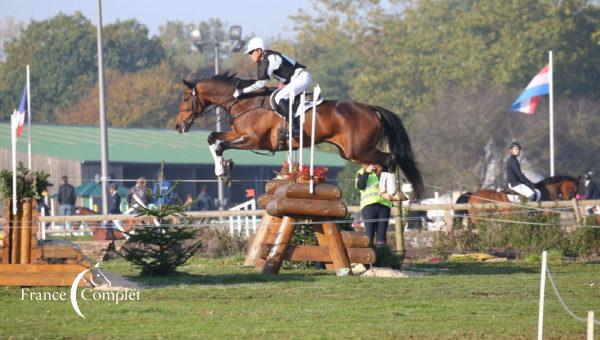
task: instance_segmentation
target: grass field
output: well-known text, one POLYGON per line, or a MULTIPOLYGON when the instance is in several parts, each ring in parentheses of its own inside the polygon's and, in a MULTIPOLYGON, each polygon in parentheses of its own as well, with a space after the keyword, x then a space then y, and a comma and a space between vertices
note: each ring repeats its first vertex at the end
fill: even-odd
MULTIPOLYGON (((120 260, 102 264, 101 268, 127 276, 150 287, 140 291, 140 300, 118 303, 103 301, 79 301, 79 306, 86 319, 77 316, 68 301, 21 301, 21 287, 0 287, 0 338, 9 336, 47 338, 67 337, 132 338, 215 338, 259 337, 330 338, 362 337, 474 338, 532 338, 536 335, 539 291, 539 265, 513 262, 490 264, 462 263, 444 263, 436 265, 408 265, 407 269, 433 271, 432 275, 403 279, 339 277, 321 271, 305 270, 284 270, 280 276, 265 277, 250 269, 241 267, 242 256, 215 260, 193 259, 178 275, 166 278, 139 278, 135 268, 120 260)), ((550 263, 550 269, 565 301, 579 316, 584 316, 589 308, 600 314, 600 263, 550 263)), ((586 329, 585 323, 574 320, 564 312, 548 283, 546 301, 545 336, 549 338, 584 338, 586 329)), ((68 288, 31 288, 37 292, 64 291, 68 288)))

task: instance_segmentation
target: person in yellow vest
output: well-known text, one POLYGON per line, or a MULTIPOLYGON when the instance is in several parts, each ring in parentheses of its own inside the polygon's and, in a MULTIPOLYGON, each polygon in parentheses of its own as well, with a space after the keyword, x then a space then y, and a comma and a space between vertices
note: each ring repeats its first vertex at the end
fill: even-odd
POLYGON ((372 244, 375 238, 375 247, 387 246, 387 232, 391 209, 392 201, 398 199, 397 191, 395 188, 395 182, 380 183, 383 173, 383 178, 386 178, 387 170, 380 165, 371 164, 369 165, 364 165, 357 171, 355 187, 360 191, 360 205, 365 227, 365 232, 372 244))

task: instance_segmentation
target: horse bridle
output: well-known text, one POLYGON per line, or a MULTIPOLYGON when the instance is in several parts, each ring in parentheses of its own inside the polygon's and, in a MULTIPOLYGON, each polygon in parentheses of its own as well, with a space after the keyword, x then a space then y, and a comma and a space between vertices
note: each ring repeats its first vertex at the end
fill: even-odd
POLYGON ((206 111, 206 106, 198 95, 195 85, 192 89, 192 99, 191 108, 182 111, 187 112, 192 112, 191 118, 184 122, 185 129, 188 130, 192 126, 196 119, 200 117, 205 116, 209 113, 222 105, 226 104, 233 100, 239 100, 236 98, 232 97, 225 100, 217 104, 212 108, 206 111), (200 110, 197 108, 200 107, 200 110))

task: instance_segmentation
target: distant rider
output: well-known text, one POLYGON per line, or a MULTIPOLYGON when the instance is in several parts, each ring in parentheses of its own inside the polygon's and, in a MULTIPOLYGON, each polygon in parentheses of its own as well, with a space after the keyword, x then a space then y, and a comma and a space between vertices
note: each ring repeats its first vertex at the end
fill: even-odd
MULTIPOLYGON (((276 51, 266 49, 263 39, 259 37, 254 37, 249 41, 245 54, 249 55, 250 59, 257 64, 257 79, 255 83, 242 89, 236 89, 232 97, 237 98, 243 94, 247 94, 258 90, 266 86, 267 81, 273 77, 280 81, 285 85, 276 95, 274 99, 278 107, 280 113, 287 119, 289 114, 289 102, 290 91, 297 95, 306 90, 310 85, 312 81, 311 74, 307 71, 305 66, 286 55, 276 51)), ((293 119, 293 125, 294 135, 297 135, 299 129, 297 121, 293 119)))
POLYGON ((519 194, 527 197, 529 201, 538 201, 542 198, 540 192, 534 188, 534 184, 522 173, 519 161, 517 157, 520 155, 521 149, 521 145, 517 142, 513 142, 510 147, 511 156, 507 159, 506 178, 508 183, 508 187, 519 194))

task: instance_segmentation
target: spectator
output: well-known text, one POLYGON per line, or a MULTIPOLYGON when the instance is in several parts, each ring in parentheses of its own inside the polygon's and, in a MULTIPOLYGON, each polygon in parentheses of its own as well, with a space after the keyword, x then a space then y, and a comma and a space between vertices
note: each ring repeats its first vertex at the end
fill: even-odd
MULTIPOLYGON (((110 197, 108 199, 108 214, 121 214, 121 208, 120 210, 121 201, 121 197, 118 191, 118 185, 115 183, 111 183, 109 186, 109 193, 110 197)), ((115 240, 113 228, 123 232, 123 229, 120 224, 120 221, 114 220, 108 223, 110 224, 107 227, 107 233, 110 240, 115 240)))
MULTIPOLYGON (((600 190, 597 185, 593 180, 591 176, 591 172, 588 172, 583 175, 583 186, 584 194, 577 195, 577 198, 580 199, 586 200, 600 199, 600 190)), ((586 207, 587 215, 594 215, 600 213, 600 206, 593 206, 591 207, 586 207)))
POLYGON ((365 231, 372 245, 376 235, 375 245, 378 247, 383 247, 387 245, 387 232, 392 203, 397 192, 395 184, 389 183, 380 184, 381 175, 384 169, 379 165, 372 164, 370 165, 365 165, 357 171, 356 180, 356 187, 360 192, 360 207, 364 221, 365 231))
POLYGON ((193 209, 194 202, 193 195, 190 193, 186 195, 186 199, 184 203, 185 208, 186 206, 186 211, 192 211, 193 209))
POLYGON ((203 186, 199 195, 197 199, 197 210, 202 211, 207 211, 214 210, 213 201, 212 197, 208 194, 207 186, 203 186))
POLYGON ((153 192, 156 197, 154 203, 159 206, 173 203, 172 202, 172 193, 168 191, 171 189, 171 185, 169 181, 165 179, 166 176, 163 170, 157 174, 157 180, 153 187, 153 192))
POLYGON ((148 190, 149 190, 146 185, 146 179, 143 177, 139 177, 136 182, 135 186, 131 188, 127 194, 126 199, 127 205, 134 208, 138 207, 141 203, 146 208, 150 202, 150 196, 148 190))
MULTIPOLYGON (((66 216, 73 215, 75 206, 76 199, 76 195, 74 187, 68 183, 68 178, 65 174, 61 178, 63 184, 60 185, 58 191, 57 199, 60 206, 60 211, 61 215, 66 216)), ((65 227, 69 228, 71 223, 67 222, 65 227)))
POLYGON ((589 172, 583 175, 584 182, 585 194, 585 199, 600 199, 600 191, 596 183, 592 179, 591 175, 589 172))

